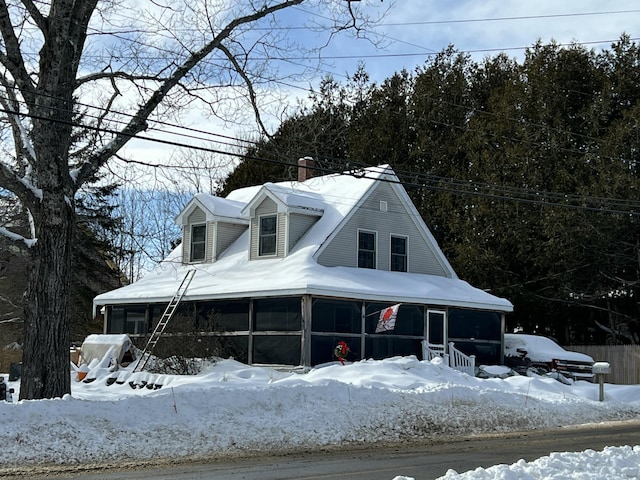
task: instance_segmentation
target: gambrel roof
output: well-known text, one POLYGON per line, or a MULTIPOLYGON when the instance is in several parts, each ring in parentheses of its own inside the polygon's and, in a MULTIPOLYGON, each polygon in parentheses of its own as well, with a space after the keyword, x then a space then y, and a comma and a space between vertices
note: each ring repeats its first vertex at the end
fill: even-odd
MULTIPOLYGON (((348 172, 311 178, 303 182, 285 182, 244 188, 233 191, 224 200, 198 194, 175 220, 183 225, 186 212, 195 204, 207 210, 210 219, 231 211, 246 223, 256 207, 267 197, 277 204, 278 211, 313 216, 315 221, 284 257, 249 260, 250 233, 248 229, 217 257, 215 263, 182 264, 182 245, 178 247, 150 273, 135 283, 95 297, 94 305, 166 302, 173 296, 187 270, 195 268, 197 272, 184 298, 190 301, 308 294, 375 301, 415 303, 473 308, 509 312, 513 307, 509 301, 478 289, 459 279, 391 168, 387 165, 367 168, 354 175, 348 172), (412 223, 431 250, 440 274, 434 275, 338 266, 327 266, 317 261, 363 207, 372 193, 383 185, 391 188, 406 211, 406 221, 412 223)), ((371 222, 375 222, 375 213, 367 211, 371 222)))

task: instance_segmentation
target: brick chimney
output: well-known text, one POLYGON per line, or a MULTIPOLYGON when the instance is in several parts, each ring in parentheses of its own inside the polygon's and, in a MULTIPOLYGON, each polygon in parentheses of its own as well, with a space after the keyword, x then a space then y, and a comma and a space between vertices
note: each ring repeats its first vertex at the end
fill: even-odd
POLYGON ((303 182, 315 176, 315 160, 311 157, 306 157, 298 159, 298 181, 303 182))

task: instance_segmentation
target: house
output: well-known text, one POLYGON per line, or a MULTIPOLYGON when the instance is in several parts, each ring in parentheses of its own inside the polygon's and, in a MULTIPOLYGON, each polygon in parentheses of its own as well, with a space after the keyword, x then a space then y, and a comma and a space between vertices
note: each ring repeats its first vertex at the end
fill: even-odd
POLYGON ((448 342, 483 363, 501 363, 505 314, 513 310, 512 303, 474 287, 459 279, 390 166, 380 166, 339 174, 311 177, 312 165, 309 159, 301 159, 298 180, 237 189, 224 198, 197 193, 176 218, 183 231, 182 243, 150 273, 133 284, 96 296, 93 306, 105 312, 104 333, 127 333, 133 339, 147 335, 155 326, 189 269, 196 271, 179 305, 180 314, 207 345, 208 353, 232 357, 250 364, 312 366, 335 360, 334 347, 343 340, 349 347, 347 360, 376 359, 399 355, 422 355, 422 340, 446 350, 448 342), (375 333, 381 310, 400 303, 393 330, 375 333))

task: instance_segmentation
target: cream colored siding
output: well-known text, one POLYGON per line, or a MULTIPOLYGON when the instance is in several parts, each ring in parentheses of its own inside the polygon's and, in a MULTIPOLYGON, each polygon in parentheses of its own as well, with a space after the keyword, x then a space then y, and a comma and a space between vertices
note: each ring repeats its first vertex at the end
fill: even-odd
POLYGON ((216 224, 213 222, 209 222, 206 227, 205 259, 205 262, 210 263, 213 261, 214 251, 214 245, 216 228, 216 224))
POLYGON ((253 216, 250 221, 250 234, 249 257, 250 260, 255 260, 258 256, 258 250, 259 228, 259 218, 253 216))
POLYGON ((246 225, 218 222, 217 227, 216 244, 215 256, 218 257, 245 231, 247 227, 246 225))
MULTIPOLYGON (((253 260, 261 258, 273 258, 273 256, 260 257, 258 254, 259 242, 259 237, 260 217, 266 215, 272 215, 277 214, 277 205, 271 198, 265 198, 259 206, 255 208, 255 213, 251 219, 250 250, 250 259, 253 260)), ((284 243, 285 227, 286 217, 282 214, 278 214, 276 238, 276 256, 281 257, 284 255, 284 243)))
POLYGON ((197 224, 201 224, 205 223, 206 219, 206 215, 204 211, 196 207, 187 218, 187 224, 183 226, 183 263, 190 263, 191 249, 191 231, 192 225, 197 224))
POLYGON ((277 236, 276 257, 284 257, 285 251, 286 238, 287 226, 286 224, 287 220, 287 214, 278 214, 277 223, 277 236))
POLYGON ((188 225, 199 224, 205 223, 206 219, 206 215, 204 211, 203 211, 199 208, 196 207, 192 213, 188 216, 188 225))
POLYGON ((380 182, 361 206, 349 219, 318 257, 318 263, 327 266, 340 266, 357 267, 357 233, 359 229, 377 232, 377 268, 383 270, 390 270, 390 238, 392 234, 408 237, 408 272, 446 276, 446 272, 438 260, 435 253, 418 228, 415 219, 398 197, 390 184, 380 182), (381 211, 381 202, 386 202, 386 211, 381 211))
POLYGON ((182 243, 183 247, 183 256, 182 260, 184 264, 189 263, 190 256, 191 242, 191 226, 186 224, 183 228, 183 239, 182 243))

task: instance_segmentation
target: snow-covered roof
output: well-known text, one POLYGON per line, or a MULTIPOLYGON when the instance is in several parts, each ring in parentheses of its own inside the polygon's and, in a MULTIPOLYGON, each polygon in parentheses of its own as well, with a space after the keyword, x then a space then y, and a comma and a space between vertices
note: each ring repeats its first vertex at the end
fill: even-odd
POLYGON ((280 185, 271 183, 266 183, 257 195, 246 205, 242 211, 242 215, 249 216, 250 210, 259 204, 265 196, 269 196, 280 206, 290 212, 295 211, 303 212, 314 215, 321 215, 324 210, 325 201, 321 195, 315 192, 301 191, 297 188, 300 184, 294 185, 290 183, 284 185, 280 185))
POLYGON ((201 193, 197 193, 190 201, 179 215, 175 219, 176 224, 181 225, 185 225, 187 216, 193 211, 194 207, 199 206, 207 215, 207 220, 212 221, 216 218, 224 218, 228 221, 234 221, 238 222, 242 220, 241 210, 245 207, 245 203, 226 198, 219 197, 201 193))
POLYGON ((322 211, 322 215, 285 257, 249 261, 249 230, 245 232, 218 257, 215 262, 186 265, 182 263, 182 246, 178 246, 166 259, 142 279, 130 285, 96 296, 94 305, 123 303, 167 302, 175 293, 186 272, 194 267, 197 271, 183 300, 199 300, 308 294, 375 301, 388 301, 509 311, 514 307, 510 302, 474 287, 456 277, 454 272, 451 278, 441 276, 346 267, 327 267, 316 263, 315 255, 326 241, 382 177, 397 179, 389 166, 369 167, 359 176, 338 174, 312 178, 303 182, 286 182, 239 189, 231 193, 226 199, 247 205, 258 195, 266 189, 286 204, 322 211))

